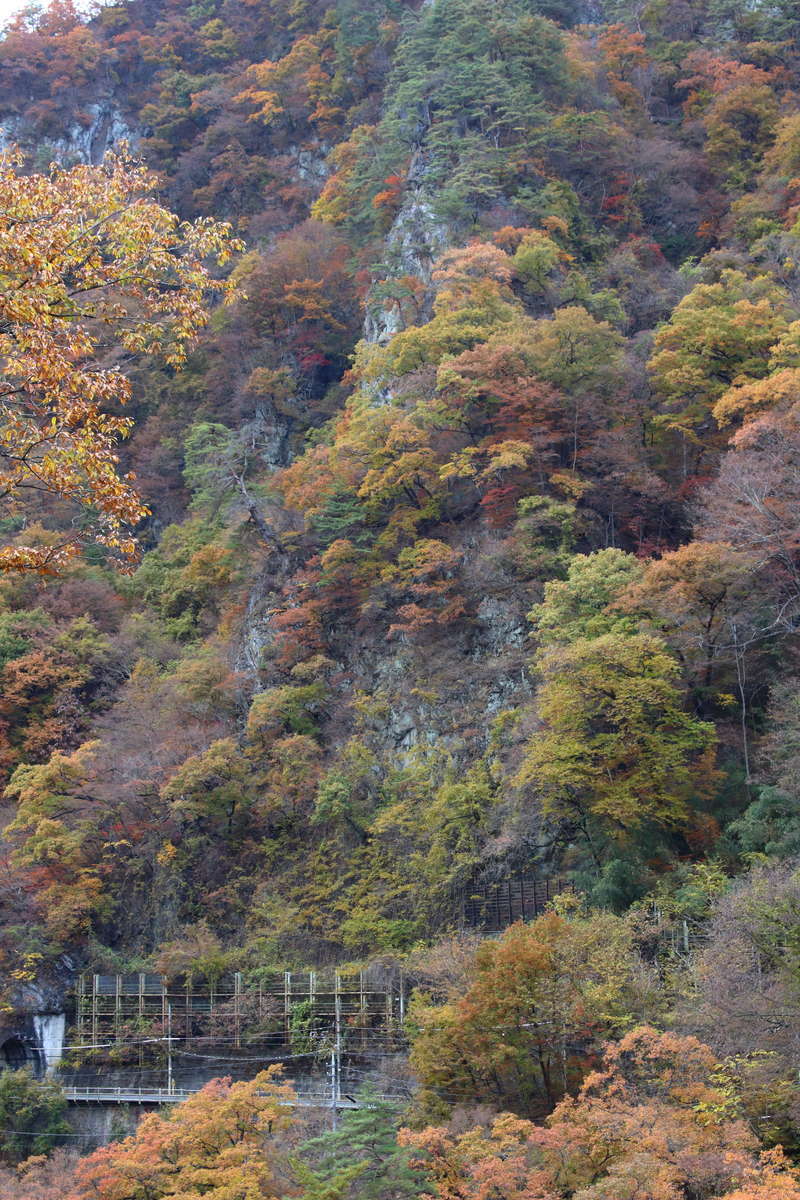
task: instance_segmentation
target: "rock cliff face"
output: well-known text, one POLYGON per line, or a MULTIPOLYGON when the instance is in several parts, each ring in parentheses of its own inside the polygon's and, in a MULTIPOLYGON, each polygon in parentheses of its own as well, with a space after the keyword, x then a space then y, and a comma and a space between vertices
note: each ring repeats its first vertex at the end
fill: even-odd
POLYGON ((20 998, 17 1009, 0 1020, 0 1069, 9 1068, 13 1069, 28 1068, 41 1077, 56 1070, 61 1062, 67 1023, 64 995, 47 995, 44 989, 34 988, 24 999, 20 998))
MULTIPOLYGON (((344 623, 331 631, 328 650, 336 665, 329 678, 332 694, 325 708, 333 714, 347 713, 355 695, 371 698, 375 715, 362 717, 371 742, 386 761, 408 767, 416 753, 432 747, 465 763, 474 754, 481 737, 487 738, 493 720, 500 712, 531 700, 532 688, 528 667, 530 652, 526 614, 539 595, 537 589, 521 587, 500 557, 492 533, 475 523, 451 532, 452 546, 461 554, 460 583, 468 619, 454 628, 441 627, 419 643, 373 630, 367 621, 356 627, 344 623)), ((248 601, 235 660, 237 669, 248 674, 257 689, 278 685, 284 677, 270 669, 270 652, 276 638, 272 620, 282 587, 298 564, 279 552, 270 553, 248 601)), ((352 734, 351 721, 333 718, 329 726, 328 750, 334 757, 352 734)))
POLYGON ((135 150, 140 136, 139 131, 131 127, 116 108, 112 100, 91 105, 89 110, 90 122, 85 126, 75 125, 70 130, 66 140, 54 144, 55 156, 59 159, 68 160, 75 157, 94 165, 100 163, 107 152, 119 148, 124 142, 131 150, 135 150))
POLYGON ((71 994, 74 983, 75 961, 69 956, 63 955, 35 978, 16 981, 6 989, 4 1011, 0 1019, 0 1067, 27 1067, 40 1077, 56 1069, 61 1061, 67 1025, 72 1016, 73 1002, 71 994))
MULTIPOLYGON (((435 213, 426 179, 424 154, 418 150, 412 158, 407 177, 405 198, 386 237, 384 257, 388 268, 395 276, 410 276, 417 279, 430 291, 433 262, 447 248, 452 238, 452 231, 435 213)), ((405 327, 400 306, 375 304, 367 296, 365 316, 364 336, 368 343, 384 344, 405 327)))
POLYGON ((134 152, 141 137, 141 131, 130 124, 111 97, 88 104, 83 121, 70 124, 60 136, 44 140, 32 138, 28 123, 23 117, 5 117, 0 130, 0 150, 16 143, 34 153, 37 161, 44 165, 50 160, 66 165, 78 162, 98 165, 108 151, 118 149, 124 144, 134 152))

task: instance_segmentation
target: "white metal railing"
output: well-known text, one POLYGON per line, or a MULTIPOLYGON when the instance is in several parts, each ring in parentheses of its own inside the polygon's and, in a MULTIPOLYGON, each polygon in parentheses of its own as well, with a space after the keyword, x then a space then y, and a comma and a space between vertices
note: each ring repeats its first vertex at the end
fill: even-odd
MULTIPOLYGON (((192 1090, 159 1088, 93 1087, 66 1087, 64 1091, 66 1099, 73 1102, 118 1103, 172 1103, 181 1102, 195 1094, 198 1089, 192 1090)), ((305 1093, 290 1101, 282 1101, 281 1104, 290 1107, 334 1107, 342 1109, 354 1109, 360 1107, 358 1101, 349 1097, 338 1097, 333 1101, 329 1093, 305 1093)), ((380 1100, 397 1100, 397 1097, 374 1097, 380 1100)))
POLYGON ((159 1088, 101 1087, 68 1087, 63 1089, 67 1100, 89 1102, 93 1101, 100 1102, 181 1102, 194 1094, 191 1090, 159 1088))

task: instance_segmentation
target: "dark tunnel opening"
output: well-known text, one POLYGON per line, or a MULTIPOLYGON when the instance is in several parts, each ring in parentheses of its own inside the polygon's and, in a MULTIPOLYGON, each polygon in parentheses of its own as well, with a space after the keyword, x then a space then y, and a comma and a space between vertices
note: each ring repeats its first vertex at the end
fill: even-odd
POLYGON ((5 1067, 9 1069, 20 1069, 33 1064, 29 1049, 21 1038, 14 1036, 5 1041, 0 1048, 0 1067, 5 1067))

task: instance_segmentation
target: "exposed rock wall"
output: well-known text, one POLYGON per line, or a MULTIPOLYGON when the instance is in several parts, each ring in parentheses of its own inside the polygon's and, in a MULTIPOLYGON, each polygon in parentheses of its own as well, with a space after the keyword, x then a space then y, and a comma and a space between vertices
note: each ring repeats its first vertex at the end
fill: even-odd
POLYGON ((0 152, 15 142, 34 151, 39 162, 48 159, 66 164, 81 162, 98 165, 108 151, 119 148, 125 142, 131 149, 135 149, 141 135, 139 131, 132 127, 111 100, 99 100, 87 107, 87 123, 75 122, 66 129, 62 137, 45 141, 37 140, 34 147, 30 143, 30 137, 24 119, 13 117, 4 117, 0 131, 0 152))
MULTIPOLYGON (((386 237, 386 263, 392 274, 398 277, 405 275, 417 277, 430 289, 434 261, 448 246, 451 236, 448 226, 436 215, 426 182, 424 153, 419 150, 413 157, 408 173, 405 199, 386 237)), ((366 305, 364 335, 366 342, 384 344, 405 327, 401 308, 396 305, 385 306, 368 299, 366 305)))

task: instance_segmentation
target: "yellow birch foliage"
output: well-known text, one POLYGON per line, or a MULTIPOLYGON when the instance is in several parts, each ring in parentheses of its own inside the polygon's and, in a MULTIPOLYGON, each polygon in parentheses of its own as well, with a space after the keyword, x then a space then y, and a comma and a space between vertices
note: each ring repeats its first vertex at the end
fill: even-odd
POLYGON ((49 174, 23 174, 21 154, 13 148, 0 157, 0 492, 5 516, 24 515, 26 501, 37 493, 51 493, 65 506, 68 518, 58 525, 69 530, 60 538, 0 545, 0 570, 56 571, 88 542, 98 542, 122 563, 136 558, 136 545, 130 531, 148 512, 135 490, 133 477, 120 471, 116 445, 130 432, 131 422, 116 411, 131 397, 131 386, 118 360, 134 355, 161 354, 173 368, 182 365, 190 342, 207 321, 210 289, 229 297, 232 285, 212 279, 208 262, 223 264, 237 247, 227 225, 207 219, 184 223, 153 198, 158 178, 123 154, 109 157, 99 166, 51 167, 49 174))

